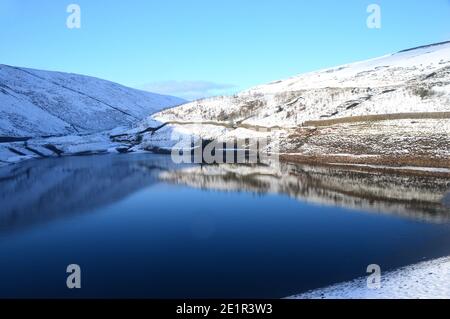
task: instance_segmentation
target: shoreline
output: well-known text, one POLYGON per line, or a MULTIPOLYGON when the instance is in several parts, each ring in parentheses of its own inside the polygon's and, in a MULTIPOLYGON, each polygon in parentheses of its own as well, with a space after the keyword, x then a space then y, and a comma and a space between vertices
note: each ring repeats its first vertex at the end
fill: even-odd
POLYGON ((414 157, 400 157, 372 155, 368 156, 354 155, 306 155, 285 153, 280 155, 280 160, 288 163, 301 164, 330 167, 367 172, 408 175, 440 177, 450 178, 450 159, 446 159, 423 157, 418 156, 414 157))
POLYGON ((446 299, 450 298, 450 256, 440 258, 411 265, 394 270, 381 275, 381 288, 373 290, 367 288, 367 277, 363 277, 350 281, 329 286, 286 298, 287 299, 446 299))
MULTIPOLYGON (((346 170, 392 174, 409 175, 450 178, 450 159, 437 158, 433 158, 422 156, 400 156, 364 155, 348 154, 310 155, 291 153, 280 153, 280 162, 295 164, 302 164, 332 168, 338 168, 346 170)), ((144 153, 153 154, 162 154, 167 155, 167 152, 161 152, 155 149, 149 151, 147 150, 127 152, 121 152, 120 146, 117 149, 107 148, 82 152, 66 153, 61 151, 57 154, 47 154, 43 157, 42 154, 28 154, 25 156, 14 156, 12 161, 0 160, 0 167, 19 164, 31 160, 75 156, 81 156, 104 155, 111 154, 120 155, 124 153, 133 154, 140 154, 144 153)))

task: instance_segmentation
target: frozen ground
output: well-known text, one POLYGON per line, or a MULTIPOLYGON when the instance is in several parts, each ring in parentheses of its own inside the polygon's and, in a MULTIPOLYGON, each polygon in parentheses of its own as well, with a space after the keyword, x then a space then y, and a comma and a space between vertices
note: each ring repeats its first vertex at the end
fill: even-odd
POLYGON ((342 163, 368 164, 394 166, 416 166, 440 168, 450 168, 450 119, 424 119, 408 120, 391 120, 368 122, 345 123, 322 127, 304 127, 289 131, 289 136, 284 142, 284 152, 295 155, 314 156, 334 156, 344 160, 338 160, 342 163))
POLYGON ((350 282, 334 285, 326 288, 314 290, 306 293, 291 297, 288 299, 450 299, 450 257, 443 258, 408 266, 382 275, 381 288, 376 290, 367 289, 367 278, 360 278, 350 282))

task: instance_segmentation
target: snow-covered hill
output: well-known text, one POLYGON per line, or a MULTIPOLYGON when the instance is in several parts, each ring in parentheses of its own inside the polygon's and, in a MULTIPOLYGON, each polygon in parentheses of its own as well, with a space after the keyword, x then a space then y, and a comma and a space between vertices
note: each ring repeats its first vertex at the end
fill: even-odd
POLYGON ((129 88, 110 82, 91 77, 73 74, 35 70, 4 65, 0 65, 0 136, 17 137, 29 137, 89 133, 112 129, 119 126, 127 126, 165 108, 181 104, 185 101, 178 98, 150 93, 129 88))
MULTIPOLYGON (((450 141, 450 41, 402 51, 374 59, 301 75, 250 89, 236 95, 199 100, 157 113, 139 124, 137 130, 128 132, 133 133, 166 124, 162 129, 140 137, 139 149, 171 148, 187 136, 226 141, 235 138, 249 138, 269 136, 278 143, 280 153, 310 156, 345 154, 351 157, 358 156, 358 162, 365 163, 368 154, 372 157, 372 164, 399 165, 398 156, 409 157, 404 159, 403 164, 442 166, 449 167, 450 141), (431 158, 439 158, 439 162, 428 163, 431 158), (381 162, 377 155, 384 157, 381 162), (416 161, 420 156, 420 163, 416 161)), ((342 161, 335 156, 332 161, 342 161)))
POLYGON ((253 88, 231 97, 219 97, 197 101, 156 114, 153 118, 162 122, 175 121, 218 121, 271 127, 275 126, 294 127, 302 124, 306 121, 359 115, 413 112, 427 112, 450 111, 450 42, 447 42, 403 51, 379 58, 305 74, 288 79, 253 88))
POLYGON ((87 77, 0 66, 0 164, 17 162, 24 159, 45 156, 118 152, 168 150, 182 142, 189 147, 192 139, 227 141, 248 138, 269 138, 270 142, 266 150, 277 153, 285 160, 327 164, 344 163, 392 166, 417 166, 450 169, 450 41, 406 50, 370 60, 305 74, 253 88, 233 96, 217 97, 195 101, 172 108, 167 107, 183 102, 178 99, 160 96, 125 88, 116 84, 87 77), (31 140, 6 143, 1 141, 1 136, 33 136, 31 140))

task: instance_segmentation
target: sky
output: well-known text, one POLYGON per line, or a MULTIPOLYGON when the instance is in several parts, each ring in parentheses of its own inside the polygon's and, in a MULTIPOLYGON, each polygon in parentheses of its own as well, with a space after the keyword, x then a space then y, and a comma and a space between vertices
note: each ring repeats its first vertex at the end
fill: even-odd
POLYGON ((234 93, 252 86, 290 77, 302 73, 375 57, 400 50, 426 44, 450 40, 450 0, 415 1, 407 0, 313 0, 147 0, 130 0, 126 1, 104 0, 0 0, 0 63, 17 66, 76 73, 94 76, 136 88, 193 99, 206 96, 234 93), (372 15, 366 11, 370 4, 378 4, 381 11, 381 28, 367 28, 367 18, 372 15), (67 12, 69 4, 78 4, 80 9, 80 28, 67 28, 67 18, 72 14, 67 12))

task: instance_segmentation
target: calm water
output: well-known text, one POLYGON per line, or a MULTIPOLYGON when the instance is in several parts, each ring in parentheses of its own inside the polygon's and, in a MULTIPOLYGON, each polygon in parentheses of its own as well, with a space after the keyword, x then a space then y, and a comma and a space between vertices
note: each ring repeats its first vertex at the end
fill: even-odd
POLYGON ((287 165, 277 168, 241 166, 174 166, 169 157, 152 155, 124 155, 62 158, 27 162, 21 165, 0 168, 0 297, 78 297, 237 298, 248 297, 279 298, 363 276, 368 265, 376 263, 386 270, 428 259, 450 254, 449 180, 436 178, 391 176, 287 165), (66 266, 75 263, 82 268, 82 289, 73 291, 66 288, 66 266))

